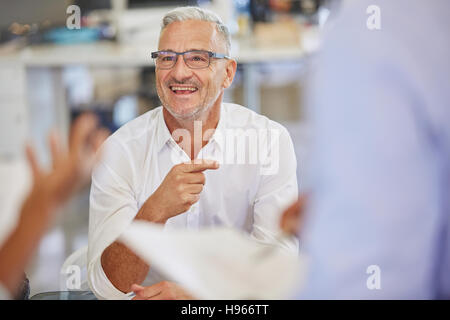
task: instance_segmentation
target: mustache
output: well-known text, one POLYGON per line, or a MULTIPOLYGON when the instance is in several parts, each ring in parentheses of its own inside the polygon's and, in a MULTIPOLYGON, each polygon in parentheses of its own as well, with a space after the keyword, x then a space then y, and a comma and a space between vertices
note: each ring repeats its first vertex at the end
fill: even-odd
POLYGON ((193 80, 189 80, 181 81, 174 79, 170 79, 164 83, 168 87, 176 85, 187 85, 194 86, 198 88, 200 88, 200 85, 197 81, 193 80))

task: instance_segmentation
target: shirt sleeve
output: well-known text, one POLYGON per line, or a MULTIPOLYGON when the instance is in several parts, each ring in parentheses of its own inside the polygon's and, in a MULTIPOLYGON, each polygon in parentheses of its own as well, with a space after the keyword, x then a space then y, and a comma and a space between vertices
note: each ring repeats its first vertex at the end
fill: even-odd
POLYGON ((291 252, 298 253, 299 246, 297 237, 280 238, 281 231, 280 224, 280 219, 283 212, 288 206, 298 199, 298 192, 297 177, 296 173, 297 163, 292 141, 286 129, 279 124, 270 129, 267 137, 258 148, 267 150, 267 157, 263 158, 260 168, 261 177, 260 182, 254 203, 254 220, 251 235, 255 240, 265 243, 277 243, 283 248, 291 252))
POLYGON ((88 258, 88 281, 91 289, 98 299, 128 299, 129 295, 120 291, 110 282, 101 266, 101 256, 104 250, 118 238, 125 229, 133 220, 138 211, 138 205, 133 190, 133 171, 126 157, 128 152, 111 136, 105 143, 102 149, 102 160, 93 171, 90 198, 89 231, 88 258))

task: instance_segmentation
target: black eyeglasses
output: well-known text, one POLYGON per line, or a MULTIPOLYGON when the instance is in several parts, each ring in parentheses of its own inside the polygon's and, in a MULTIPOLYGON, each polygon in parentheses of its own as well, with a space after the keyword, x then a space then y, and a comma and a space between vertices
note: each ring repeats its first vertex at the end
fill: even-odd
POLYGON ((162 51, 152 52, 151 56, 155 61, 157 68, 164 69, 171 69, 176 63, 179 55, 183 56, 184 61, 186 65, 190 68, 195 69, 200 69, 209 67, 212 58, 221 59, 230 59, 230 57, 224 54, 218 53, 202 50, 189 50, 191 51, 180 52, 166 51, 162 51))

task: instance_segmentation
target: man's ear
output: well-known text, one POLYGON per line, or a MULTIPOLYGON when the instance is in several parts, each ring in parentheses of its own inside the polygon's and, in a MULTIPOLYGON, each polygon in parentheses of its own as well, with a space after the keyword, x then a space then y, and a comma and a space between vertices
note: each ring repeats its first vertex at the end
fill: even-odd
POLYGON ((227 61, 227 65, 225 71, 226 71, 226 75, 224 80, 223 85, 224 88, 228 88, 231 85, 235 75, 237 67, 237 62, 233 59, 231 59, 227 61))

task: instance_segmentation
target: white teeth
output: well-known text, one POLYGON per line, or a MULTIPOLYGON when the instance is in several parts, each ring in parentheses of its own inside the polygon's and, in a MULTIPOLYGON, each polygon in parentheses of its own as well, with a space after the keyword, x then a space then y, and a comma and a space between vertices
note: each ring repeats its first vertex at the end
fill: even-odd
POLYGON ((190 87, 171 87, 171 90, 176 91, 187 91, 185 90, 192 91, 196 91, 197 89, 198 88, 190 87))

